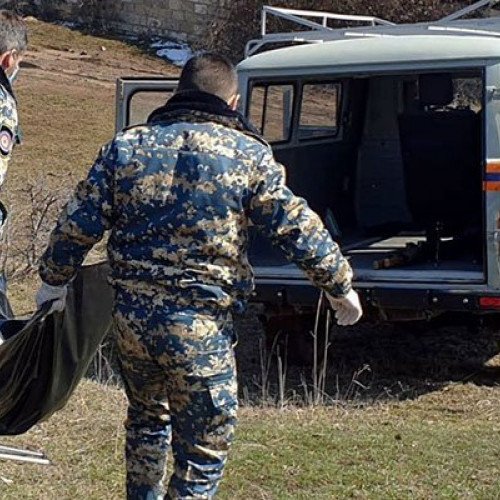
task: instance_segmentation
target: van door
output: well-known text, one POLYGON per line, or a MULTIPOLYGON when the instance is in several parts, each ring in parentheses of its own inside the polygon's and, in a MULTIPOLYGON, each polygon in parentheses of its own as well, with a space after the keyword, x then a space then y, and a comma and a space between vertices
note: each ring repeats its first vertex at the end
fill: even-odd
POLYGON ((178 85, 178 80, 174 79, 153 77, 125 77, 117 80, 116 103, 116 131, 118 132, 127 127, 141 124, 146 122, 148 117, 152 111, 165 104, 166 102, 173 94, 178 85))
POLYGON ((486 206, 486 237, 488 286, 500 290, 500 63, 487 67, 486 72, 486 140, 487 162, 484 183, 486 206))

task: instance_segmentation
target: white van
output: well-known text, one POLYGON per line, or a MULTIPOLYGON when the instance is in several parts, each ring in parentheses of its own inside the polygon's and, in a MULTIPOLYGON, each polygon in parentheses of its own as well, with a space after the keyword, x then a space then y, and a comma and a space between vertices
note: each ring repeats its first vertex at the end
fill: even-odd
MULTIPOLYGON (((263 37, 247 44, 248 57, 238 65, 244 113, 272 145, 276 156, 287 168, 288 184, 323 217, 325 224, 351 261, 355 274, 355 286, 363 298, 366 311, 388 320, 424 319, 450 312, 482 314, 500 311, 500 18, 461 20, 462 12, 434 24, 394 25, 380 19, 351 16, 347 21, 368 22, 370 26, 336 29, 328 27, 329 20, 345 20, 346 16, 265 7, 263 37), (266 28, 270 13, 298 23, 306 30, 268 35, 266 28), (275 43, 292 45, 266 51, 275 43)), ((316 303, 318 293, 297 268, 287 262, 266 240, 254 234, 249 251, 256 275, 256 300, 268 304, 288 304, 304 310, 316 303)), ((125 78, 118 81, 117 108, 117 129, 139 123, 175 89, 176 81, 156 78, 125 78)))

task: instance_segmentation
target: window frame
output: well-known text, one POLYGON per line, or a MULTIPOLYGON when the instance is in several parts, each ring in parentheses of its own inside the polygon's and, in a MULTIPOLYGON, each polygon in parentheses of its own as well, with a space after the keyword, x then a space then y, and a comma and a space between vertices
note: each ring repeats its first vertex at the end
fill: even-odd
MULTIPOLYGON (((139 126, 147 123, 145 122, 143 123, 131 124, 132 102, 135 96, 139 94, 144 94, 165 93, 165 104, 168 102, 169 98, 167 94, 169 93, 173 94, 169 97, 172 97, 176 90, 174 87, 172 90, 168 89, 144 88, 137 88, 132 91, 127 97, 126 107, 127 107, 126 115, 127 127, 139 126)), ((150 114, 159 108, 154 108, 149 114, 150 114)))
POLYGON ((258 131, 267 142, 268 139, 264 136, 265 128, 264 126, 267 112, 267 102, 268 88, 274 86, 290 86, 293 90, 292 102, 289 125, 288 137, 278 141, 268 141, 271 146, 288 144, 292 142, 294 135, 294 131, 296 119, 296 110, 297 106, 300 81, 298 80, 293 80, 253 79, 248 82, 248 87, 246 103, 246 118, 256 127, 258 131), (262 111, 262 120, 259 126, 251 121, 251 114, 252 98, 255 87, 265 88, 264 108, 262 111))
POLYGON ((305 143, 313 141, 319 141, 327 139, 337 139, 341 136, 345 88, 344 82, 340 78, 330 79, 326 78, 316 79, 300 80, 300 93, 299 97, 297 117, 295 133, 298 143, 305 143), (323 85, 326 84, 337 84, 340 90, 337 97, 337 125, 334 133, 328 133, 321 135, 316 135, 312 137, 301 137, 300 132, 301 118, 302 118, 304 99, 304 88, 308 85, 323 85))
POLYGON ((348 101, 349 86, 344 77, 339 75, 317 75, 313 74, 305 76, 296 76, 292 75, 268 77, 260 76, 245 78, 245 81, 241 82, 245 88, 244 111, 248 120, 251 121, 251 110, 252 96, 254 88, 259 86, 286 85, 290 85, 293 89, 294 93, 291 114, 291 129, 288 138, 280 141, 267 142, 274 148, 295 147, 316 142, 322 143, 330 141, 342 141, 344 130, 344 124, 345 106, 348 101), (324 135, 300 139, 299 134, 299 124, 302 101, 303 89, 304 85, 317 83, 338 83, 341 88, 340 98, 338 104, 339 117, 338 118, 338 126, 335 134, 324 135))
POLYGON ((165 77, 148 76, 142 77, 126 77, 118 78, 116 82, 115 113, 115 130, 117 133, 130 126, 130 102, 133 95, 138 92, 148 91, 159 92, 157 91, 171 92, 175 92, 178 85, 178 79, 165 77))

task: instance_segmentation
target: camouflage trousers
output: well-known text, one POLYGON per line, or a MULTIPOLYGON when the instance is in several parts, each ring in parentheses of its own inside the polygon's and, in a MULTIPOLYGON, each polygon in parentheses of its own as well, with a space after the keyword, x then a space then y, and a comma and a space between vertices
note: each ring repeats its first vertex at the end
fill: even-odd
POLYGON ((209 499, 214 497, 221 479, 236 425, 237 401, 236 372, 234 355, 232 318, 228 311, 213 313, 162 306, 140 307, 118 303, 115 308, 114 321, 122 376, 129 402, 126 431, 127 498, 136 500, 177 499, 209 499), (167 453, 170 449, 173 456, 173 473, 167 486, 165 481, 167 453))

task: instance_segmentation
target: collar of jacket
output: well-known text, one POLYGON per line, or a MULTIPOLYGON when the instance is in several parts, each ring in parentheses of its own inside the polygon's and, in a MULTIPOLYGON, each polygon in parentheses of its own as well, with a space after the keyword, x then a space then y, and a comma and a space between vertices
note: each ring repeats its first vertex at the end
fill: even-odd
POLYGON ((2 85, 5 89, 12 97, 17 103, 17 101, 12 86, 3 68, 1 66, 0 68, 0 85, 2 85))
POLYGON ((199 91, 184 91, 177 93, 163 106, 155 110, 148 119, 148 124, 155 124, 159 123, 168 124, 183 122, 194 123, 200 123, 213 122, 221 125, 244 133, 258 140, 268 146, 268 143, 261 137, 259 133, 246 119, 240 112, 231 109, 225 101, 215 95, 199 91))
MULTIPOLYGON (((0 66, 0 84, 11 96, 16 104, 17 106, 17 100, 11 84, 3 68, 0 66)), ((19 145, 22 143, 22 136, 23 136, 21 128, 18 123, 17 129, 15 135, 15 143, 19 145)))

